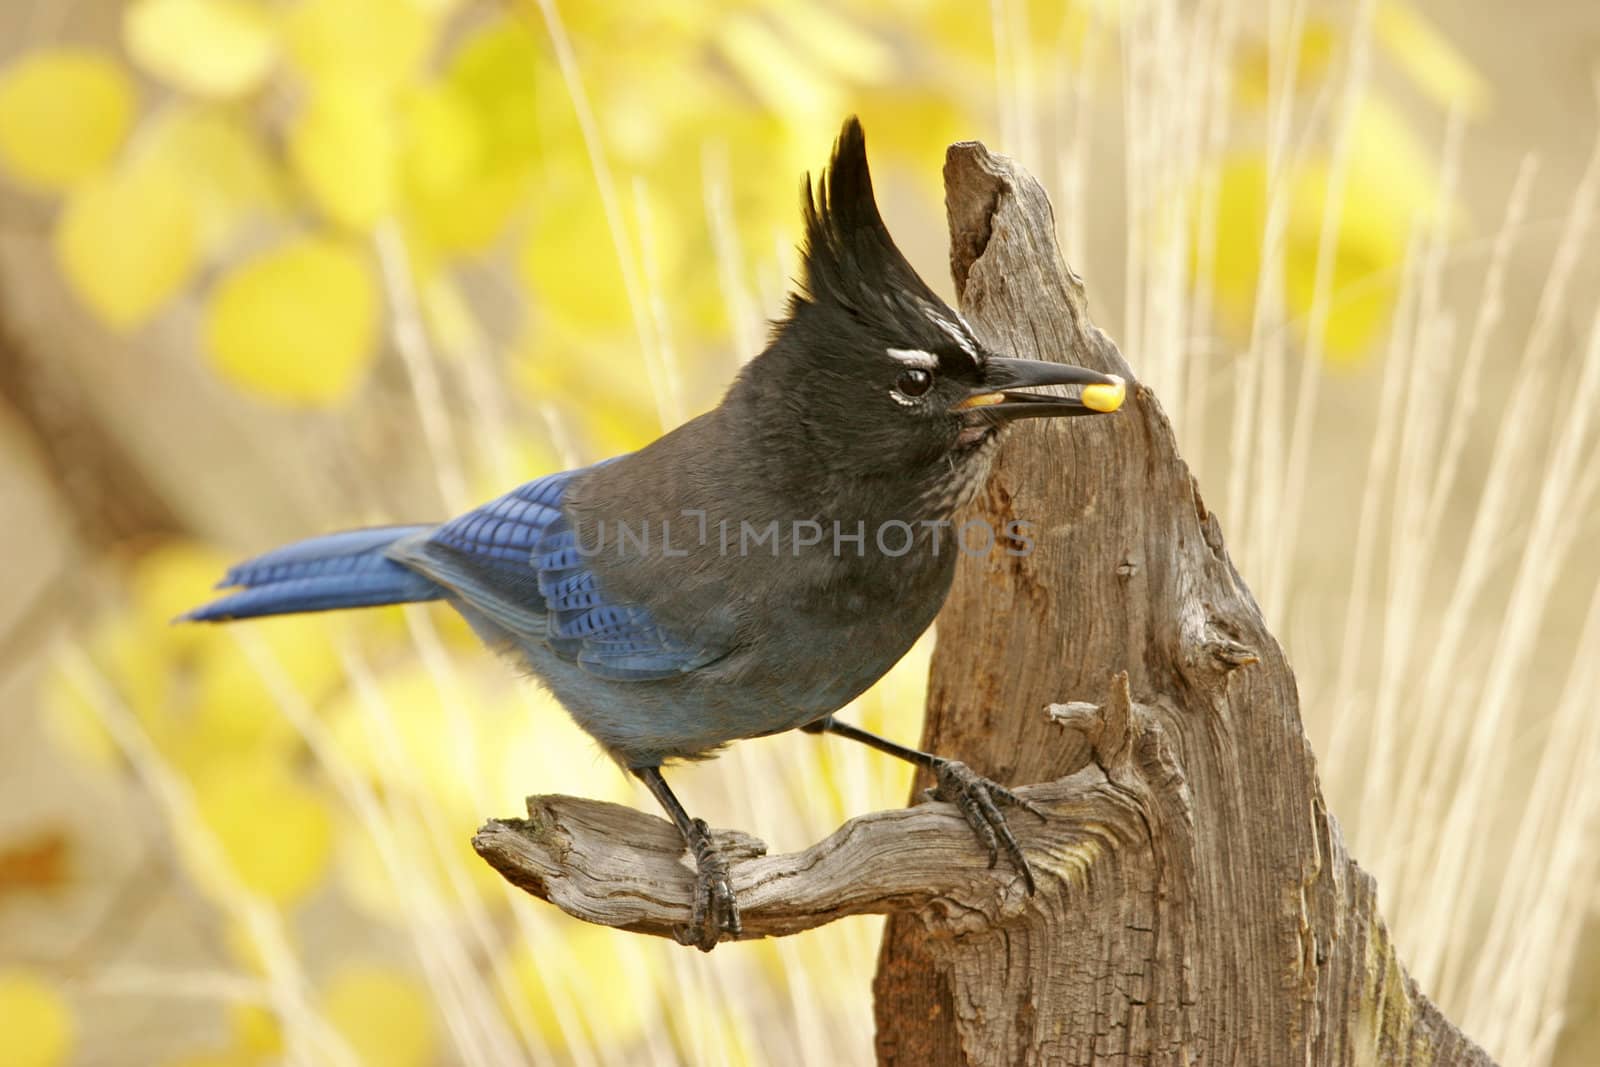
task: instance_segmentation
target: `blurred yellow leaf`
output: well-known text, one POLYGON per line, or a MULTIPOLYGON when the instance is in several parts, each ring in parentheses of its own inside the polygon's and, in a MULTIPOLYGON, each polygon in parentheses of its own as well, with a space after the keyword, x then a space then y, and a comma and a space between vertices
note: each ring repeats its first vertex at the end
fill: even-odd
MULTIPOLYGON (((1399 290, 1400 274, 1408 242, 1416 227, 1446 225, 1453 216, 1453 206, 1441 201, 1437 169, 1400 115, 1380 98, 1370 95, 1361 100, 1353 119, 1339 228, 1335 238, 1329 296, 1329 316, 1322 341, 1329 359, 1342 362, 1356 359, 1368 352, 1386 325, 1399 290)), ((1289 311, 1304 324, 1314 305, 1316 264, 1329 191, 1327 166, 1314 160, 1294 175, 1285 263, 1285 294, 1289 311)))
POLYGON ((1491 95, 1489 85, 1464 56, 1415 6, 1402 0, 1386 0, 1378 6, 1373 26, 1375 36, 1414 83, 1443 108, 1459 107, 1467 117, 1476 117, 1485 113, 1491 95))
POLYGON ((148 157, 91 180, 73 191, 56 223, 55 250, 67 280, 80 299, 109 327, 125 332, 145 323, 184 288, 197 264, 198 223, 187 174, 161 157, 148 157))
POLYGON ((182 1054, 177 1058, 163 1062, 162 1067, 261 1067, 262 1059, 247 1049, 230 1048, 228 1049, 182 1054))
POLYGON ((477 119, 468 101, 448 84, 435 84, 417 90, 407 96, 402 109, 405 175, 412 187, 425 194, 437 194, 457 187, 478 170, 483 151, 482 136, 477 119))
POLYGON ((432 48, 437 27, 435 13, 439 4, 408 0, 299 0, 286 15, 287 46, 297 69, 316 85, 330 80, 359 84, 378 93, 390 92, 412 79, 422 66, 432 48))
POLYGON ((585 196, 564 204, 545 203, 532 223, 518 262, 523 280, 534 293, 536 311, 583 331, 625 330, 631 327, 630 305, 609 224, 596 194, 590 188, 585 196))
MULTIPOLYGON (((1259 107, 1267 105, 1274 78, 1285 78, 1289 72, 1283 55, 1274 54, 1271 43, 1258 38, 1245 38, 1234 61, 1234 93, 1239 100, 1259 107)), ((1295 50, 1292 90, 1302 92, 1317 88, 1327 76, 1341 39, 1340 29, 1328 19, 1313 16, 1306 20, 1295 50)))
POLYGON ((291 127, 288 139, 289 157, 316 206, 332 221, 357 230, 369 229, 393 210, 399 147, 388 101, 368 85, 351 79, 323 82, 291 127))
POLYGON ((61 189, 97 173, 109 164, 126 137, 135 109, 135 89, 129 76, 112 58, 93 51, 70 49, 44 49, 30 52, 0 73, 0 166, 22 185, 45 191, 61 189))
POLYGON ((471 764, 476 752, 474 728, 486 713, 480 689, 465 685, 452 692, 450 705, 446 708, 434 677, 424 667, 414 665, 383 678, 377 697, 381 704, 369 704, 370 694, 353 688, 344 694, 327 710, 328 722, 341 754, 387 792, 412 788, 438 806, 457 807, 470 796, 471 775, 482 772, 471 764), (404 782, 384 774, 391 758, 404 770, 404 782), (386 751, 385 731, 392 730, 396 752, 386 751))
POLYGON ((187 93, 204 96, 232 97, 258 88, 271 71, 277 57, 278 45, 275 23, 269 10, 248 0, 134 0, 124 11, 124 40, 130 56, 148 73, 187 93))
POLYGON ((127 592, 138 623, 153 637, 160 637, 187 649, 201 642, 211 630, 207 627, 172 625, 173 620, 214 594, 213 588, 230 561, 228 557, 209 547, 193 542, 173 539, 161 543, 137 556, 127 578, 127 592))
POLYGON ((482 251, 498 240, 526 196, 530 169, 527 162, 507 159, 505 146, 491 146, 484 123, 491 120, 467 95, 446 81, 422 89, 407 98, 402 112, 405 219, 417 253, 449 256, 482 251))
MULTIPOLYGON (((630 796, 629 782, 547 693, 529 686, 491 662, 481 675, 464 671, 448 679, 449 694, 441 693, 439 681, 424 666, 410 665, 383 676, 377 694, 351 689, 332 701, 324 714, 339 756, 393 804, 425 804, 448 834, 446 852, 428 838, 429 828, 402 819, 391 828, 393 841, 410 866, 398 876, 447 887, 452 881, 444 864, 456 864, 486 901, 504 900, 504 881, 466 848, 467 840, 486 810, 516 808, 530 791, 571 792, 622 803, 630 796)), ((366 825, 351 821, 339 824, 338 877, 350 899, 370 914, 399 923, 408 916, 405 895, 366 825)))
MULTIPOLYGON (((324 699, 343 674, 323 618, 270 619, 254 622, 247 631, 228 633, 205 625, 172 625, 173 618, 207 599, 229 560, 210 549, 184 541, 170 541, 140 555, 127 574, 128 607, 99 621, 88 643, 87 653, 135 715, 162 756, 182 770, 201 772, 216 762, 244 758, 285 759, 300 738, 238 636, 263 645, 280 678, 274 679, 314 705, 324 699)), ((93 709, 66 679, 53 676, 44 687, 48 728, 60 744, 81 757, 102 765, 112 765, 117 753, 93 709)))
POLYGON ((835 77, 852 84, 875 84, 889 81, 894 71, 894 54, 887 42, 878 38, 858 21, 820 4, 775 4, 769 10, 783 38, 804 52, 811 61, 835 77))
POLYGON ((227 250, 251 225, 283 215, 287 200, 285 182, 279 166, 240 117, 219 108, 181 105, 170 109, 140 132, 144 152, 180 170, 186 178, 197 221, 199 245, 209 256, 227 250))
POLYGON ((237 1048, 255 1057, 280 1056, 284 1050, 282 1024, 276 1014, 258 1005, 235 1003, 228 1008, 229 1023, 237 1048))
POLYGON ((1268 205, 1266 162, 1263 155, 1250 153, 1229 158, 1223 165, 1219 176, 1215 224, 1216 240, 1210 271, 1219 308, 1230 327, 1237 331, 1248 330, 1261 268, 1261 249, 1268 205))
POLYGON ((834 122, 843 110, 843 85, 827 71, 819 69, 812 57, 798 53, 795 43, 755 14, 731 12, 719 20, 715 43, 717 53, 740 77, 744 85, 770 108, 797 123, 834 122))
POLYGON ((525 174, 510 170, 474 173, 462 184, 453 188, 431 192, 412 190, 408 196, 405 216, 409 235, 419 255, 441 256, 448 257, 479 252, 489 249, 506 230, 527 198, 528 184, 525 174))
POLYGON ((344 400, 360 381, 373 359, 379 324, 379 290, 368 256, 344 242, 318 237, 298 238, 241 265, 220 281, 210 298, 205 317, 204 339, 207 352, 225 378, 255 394, 288 404, 326 405, 344 400))
POLYGON ((1399 111, 1381 97, 1370 93, 1361 98, 1353 117, 1350 133, 1346 225, 1361 225, 1378 232, 1372 238, 1387 243, 1397 264, 1414 222, 1442 226, 1454 217, 1455 206, 1440 200, 1440 182, 1437 165, 1399 111))
POLYGON ((21 970, 0 971, 0 1020, 5 1021, 0 1029, 6 1067, 53 1067, 65 1063, 76 1040, 76 1025, 70 1008, 59 991, 40 977, 21 970))
MULTIPOLYGON (((548 65, 539 41, 523 19, 510 15, 491 21, 466 38, 451 56, 444 80, 475 113, 489 171, 497 170, 506 165, 526 165, 538 156, 542 135, 548 137, 553 132, 543 118, 553 105, 535 90, 548 65)), ((558 105, 570 114, 563 89, 558 105)))
MULTIPOLYGON (((540 952, 526 940, 520 940, 502 965, 509 972, 510 984, 547 1043, 556 1048, 565 1048, 572 1035, 563 1027, 560 1013, 563 1005, 578 1006, 580 1017, 604 1020, 604 1032, 590 1035, 590 1039, 615 1047, 625 1047, 640 1034, 647 1022, 649 1002, 638 997, 615 995, 619 975, 628 973, 632 947, 623 943, 623 932, 558 918, 545 941, 548 946, 560 945, 560 952, 540 952)), ((640 962, 660 959, 643 953, 640 962)))
POLYGON ((432 996, 424 985, 409 974, 392 968, 347 963, 334 973, 323 990, 319 1003, 320 1013, 349 1044, 360 1063, 385 1067, 421 1067, 434 1061, 438 1043, 432 996))
POLYGON ((609 455, 642 447, 664 430, 636 340, 607 338, 595 330, 567 326, 555 315, 529 330, 514 348, 509 369, 510 382, 533 404, 558 406, 601 390, 608 399, 606 404, 571 408, 598 455, 609 455), (573 359, 572 352, 584 351, 584 359, 573 359))
MULTIPOLYGON (((193 784, 195 801, 204 824, 214 834, 235 875, 250 890, 284 906, 296 903, 325 877, 331 855, 332 819, 327 798, 280 765, 253 759, 240 759, 197 769, 193 784)), ((207 875, 205 869, 196 867, 193 873, 203 883, 207 875)))
MULTIPOLYGON (((1309 329, 1317 298, 1317 273, 1322 244, 1332 242, 1326 325, 1320 341, 1329 360, 1346 361, 1365 355, 1384 328, 1398 292, 1399 274, 1409 239, 1417 226, 1448 226, 1455 218, 1455 206, 1442 201, 1437 167, 1397 111, 1379 96, 1368 94, 1358 102, 1348 134, 1347 165, 1341 189, 1331 189, 1331 163, 1325 154, 1314 154, 1283 176, 1287 210, 1282 257, 1285 309, 1302 336, 1309 329), (1331 192, 1338 192, 1337 231, 1324 236, 1331 192)), ((1238 332, 1250 327, 1262 265, 1262 244, 1270 195, 1264 155, 1244 152, 1226 161, 1219 180, 1214 258, 1211 265, 1217 301, 1224 320, 1238 332)))

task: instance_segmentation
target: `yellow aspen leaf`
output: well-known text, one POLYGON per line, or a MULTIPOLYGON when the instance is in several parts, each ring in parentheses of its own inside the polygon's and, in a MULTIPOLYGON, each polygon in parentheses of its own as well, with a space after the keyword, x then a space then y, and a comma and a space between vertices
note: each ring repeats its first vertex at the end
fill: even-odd
POLYGON ((863 97, 857 112, 871 137, 873 150, 909 160, 909 176, 925 180, 926 187, 935 195, 934 204, 942 203, 942 181, 940 174, 945 147, 952 142, 971 136, 974 120, 956 101, 936 96, 918 88, 886 85, 863 97))
MULTIPOLYGON (((1366 350, 1386 320, 1397 278, 1382 284, 1385 269, 1398 264, 1410 226, 1399 227, 1391 234, 1374 232, 1366 223, 1372 214, 1390 215, 1380 204, 1367 201, 1374 190, 1353 188, 1354 172, 1347 178, 1340 227, 1334 236, 1332 270, 1328 285, 1329 315, 1321 342, 1330 358, 1336 361, 1350 360, 1366 350)), ((1312 160, 1292 177, 1288 228, 1284 261, 1285 300, 1287 309, 1305 333, 1316 298, 1316 276, 1328 190, 1329 171, 1326 161, 1312 160)))
MULTIPOLYGON (((1399 112, 1380 98, 1369 94, 1360 101, 1350 131, 1348 169, 1344 180, 1329 292, 1329 317, 1322 341, 1329 359, 1345 363, 1365 356, 1384 329, 1395 301, 1408 239, 1417 226, 1445 226, 1453 216, 1453 206, 1440 200, 1440 181, 1435 164, 1399 112)), ((1315 301, 1316 264, 1329 193, 1328 165, 1313 159, 1292 177, 1285 263, 1285 294, 1290 312, 1304 322, 1315 301)))
POLYGON ((822 5, 808 4, 778 4, 769 9, 783 36, 801 50, 813 61, 836 77, 854 84, 875 84, 888 81, 895 71, 895 56, 889 45, 863 27, 860 23, 822 5))
POLYGON ((483 251, 492 245, 507 228, 518 208, 525 202, 531 172, 526 162, 507 157, 505 145, 492 146, 485 123, 494 119, 456 86, 443 81, 408 96, 401 110, 403 193, 403 219, 420 253, 446 257, 483 251))
POLYGON ((177 105, 141 129, 140 142, 145 156, 159 158, 181 171, 188 181, 197 219, 199 244, 206 254, 214 256, 228 249, 250 226, 283 215, 287 204, 286 181, 280 166, 234 114, 221 107, 177 105))
POLYGON ((962 3, 930 4, 925 10, 913 13, 899 12, 900 17, 910 16, 917 19, 930 41, 940 46, 950 54, 951 58, 965 63, 989 65, 995 63, 995 39, 990 10, 981 5, 962 3))
POLYGON ((270 74, 278 56, 278 33, 272 14, 261 5, 247 0, 136 0, 124 10, 123 35, 128 54, 148 73, 180 90, 200 96, 234 97, 258 88, 270 74))
POLYGON ((843 86, 826 72, 819 69, 765 21, 751 14, 731 13, 722 20, 715 34, 716 51, 752 93, 771 109, 802 126, 834 121, 843 108, 843 86))
POLYGON ((22 185, 41 191, 58 191, 101 171, 111 162, 127 135, 137 102, 132 78, 111 58, 98 52, 73 49, 45 49, 28 53, 0 73, 0 166, 22 185))
POLYGON ((1375 236, 1389 241, 1398 263, 1412 223, 1420 221, 1434 226, 1449 221, 1453 208, 1439 200, 1440 178, 1432 156, 1397 109, 1382 98, 1369 92, 1359 101, 1350 131, 1346 218, 1353 224, 1368 222, 1385 232, 1375 236))
POLYGON ((1236 330, 1248 329, 1261 267, 1261 248, 1267 212, 1267 178, 1265 157, 1259 154, 1243 154, 1224 161, 1218 180, 1215 226, 1216 240, 1209 267, 1219 308, 1229 325, 1236 330))
MULTIPOLYGON (((1340 30, 1328 19, 1313 17, 1307 20, 1295 49, 1292 88, 1298 92, 1317 88, 1327 76, 1341 39, 1340 30)), ((1240 47, 1234 63, 1234 94, 1240 100, 1256 106, 1266 106, 1273 84, 1273 78, 1287 76, 1287 67, 1282 56, 1275 53, 1267 41, 1260 39, 1248 39, 1240 47)))
POLYGON ((608 220, 596 195, 589 188, 562 205, 547 201, 531 227, 518 262, 523 280, 536 295, 538 312, 579 329, 629 329, 631 322, 630 307, 608 220))
POLYGON ((292 405, 329 405, 344 400, 361 380, 373 360, 379 325, 379 290, 368 255, 344 242, 324 237, 302 237, 239 265, 220 282, 209 298, 204 325, 205 350, 224 379, 264 398, 292 405))
POLYGON ((517 700, 497 708, 480 722, 485 736, 481 744, 485 765, 485 786, 496 804, 510 803, 515 809, 532 782, 540 783, 539 789, 554 793, 575 792, 601 800, 626 804, 632 788, 624 775, 612 773, 598 745, 577 727, 546 689, 524 686, 517 691, 517 700))
POLYGON ((416 90, 405 98, 401 109, 404 149, 404 173, 410 186, 426 194, 435 194, 457 188, 477 171, 482 159, 482 136, 476 116, 466 100, 449 85, 437 84, 416 90))
POLYGON ((601 454, 640 448, 663 430, 653 389, 643 366, 639 345, 631 335, 608 333, 581 325, 569 326, 556 316, 542 317, 516 341, 507 371, 512 385, 535 406, 577 399, 597 387, 609 398, 605 405, 591 405, 582 412, 582 426, 587 438, 601 454), (569 357, 579 344, 589 358, 578 362, 569 357))
POLYGON ((182 1054, 176 1059, 165 1061, 161 1067, 259 1067, 263 1060, 254 1053, 246 1049, 236 1048, 182 1054))
POLYGON ((1487 82, 1453 44, 1414 5, 1397 0, 1388 0, 1378 6, 1373 28, 1376 38, 1399 66, 1421 90, 1443 107, 1459 107, 1467 117, 1480 116, 1486 111, 1491 93, 1487 82))
POLYGON ((25 970, 0 971, 0 1020, 4 1020, 2 1042, 7 1067, 54 1067, 65 1063, 76 1040, 76 1027, 72 1013, 64 997, 53 985, 25 970))
POLYGON ((542 136, 554 139, 552 120, 570 122, 570 109, 562 89, 558 98, 565 114, 545 114, 552 106, 537 89, 540 79, 546 77, 549 64, 538 39, 523 20, 511 16, 490 22, 466 39, 451 56, 444 79, 476 115, 487 169, 494 171, 506 167, 527 165, 538 157, 542 136))
POLYGON ((328 80, 359 83, 380 94, 396 89, 411 80, 421 68, 433 46, 437 26, 436 5, 413 0, 299 0, 286 15, 285 30, 288 50, 296 68, 316 86, 328 80))
MULTIPOLYGON (((203 823, 214 836, 233 873, 246 888, 280 905, 293 905, 322 881, 331 861, 332 818, 327 797, 295 776, 282 764, 246 757, 204 768, 193 781, 194 797, 203 823)), ((200 865, 190 863, 197 881, 205 887, 211 873, 200 865)))
POLYGON ((633 947, 621 943, 621 932, 556 916, 551 940, 564 946, 559 957, 537 952, 521 939, 502 965, 509 979, 500 986, 512 990, 504 995, 518 997, 545 1041, 554 1048, 567 1048, 571 1030, 563 1026, 557 1005, 564 999, 581 1006, 604 1005, 606 1039, 623 1048, 640 1035, 649 1019, 646 1013, 648 1002, 644 998, 616 995, 619 974, 628 974, 634 966, 655 964, 649 977, 661 982, 668 979, 661 973, 660 954, 644 954, 631 966, 627 955, 633 947))
POLYGON ((189 649, 203 643, 205 628, 168 626, 172 620, 212 594, 217 575, 225 570, 230 561, 227 555, 194 542, 172 539, 139 554, 127 577, 127 588, 135 619, 147 632, 181 648, 189 649))
POLYGON ((487 250, 505 233, 527 201, 530 179, 524 170, 498 169, 474 173, 458 186, 429 192, 416 188, 407 189, 403 212, 408 234, 419 256, 436 267, 440 260, 487 250))
POLYGON ((321 84, 289 131, 288 145, 291 162, 314 202, 329 220, 352 229, 367 230, 393 211, 399 149, 388 101, 365 85, 351 80, 321 84))
POLYGON ((109 327, 124 332, 144 324, 183 288, 197 264, 198 224, 187 175, 160 159, 148 159, 98 177, 73 190, 56 224, 55 251, 68 283, 81 300, 109 327))
POLYGON ((364 964, 345 964, 332 974, 319 999, 320 1015, 347 1041, 360 1063, 396 1067, 421 1067, 434 1061, 439 1041, 431 995, 425 986, 411 974, 393 968, 364 964))
POLYGON ((236 1047, 254 1057, 281 1056, 284 1051, 283 1027, 277 1014, 259 1005, 253 1004, 233 1003, 228 1008, 229 1026, 233 1034, 236 1047))
POLYGON ((348 690, 325 713, 335 745, 350 764, 376 782, 385 780, 388 752, 374 745, 374 713, 378 713, 404 767, 406 782, 385 781, 387 789, 413 788, 435 806, 456 807, 470 804, 475 786, 468 779, 482 768, 472 766, 474 758, 487 761, 491 755, 476 744, 476 729, 491 714, 481 687, 464 683, 451 693, 448 707, 434 676, 420 665, 394 672, 384 679, 376 697, 382 706, 370 706, 371 695, 348 690))

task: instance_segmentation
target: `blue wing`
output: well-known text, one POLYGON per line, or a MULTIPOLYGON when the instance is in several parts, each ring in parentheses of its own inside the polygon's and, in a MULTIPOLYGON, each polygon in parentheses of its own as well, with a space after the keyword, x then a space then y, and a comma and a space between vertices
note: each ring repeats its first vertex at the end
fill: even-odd
POLYGON ((725 653, 725 648, 678 640, 663 630, 645 607, 607 600, 560 508, 563 496, 570 484, 584 469, 547 475, 397 548, 395 557, 452 590, 463 613, 483 632, 519 643, 540 642, 594 675, 615 680, 644 681, 675 677, 708 664, 725 653))

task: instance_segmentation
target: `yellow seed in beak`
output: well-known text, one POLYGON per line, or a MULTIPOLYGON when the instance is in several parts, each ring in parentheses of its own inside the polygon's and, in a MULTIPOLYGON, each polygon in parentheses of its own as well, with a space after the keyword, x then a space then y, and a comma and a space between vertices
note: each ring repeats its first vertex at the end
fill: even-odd
POLYGON ((1006 399, 1004 392, 992 392, 972 395, 955 405, 955 410, 964 410, 1003 403, 1006 399))
POLYGON ((1082 403, 1087 407, 1097 412, 1108 413, 1118 410, 1124 401, 1126 393, 1126 384, 1120 376, 1111 375, 1115 384, 1091 384, 1083 386, 1080 396, 1082 403))

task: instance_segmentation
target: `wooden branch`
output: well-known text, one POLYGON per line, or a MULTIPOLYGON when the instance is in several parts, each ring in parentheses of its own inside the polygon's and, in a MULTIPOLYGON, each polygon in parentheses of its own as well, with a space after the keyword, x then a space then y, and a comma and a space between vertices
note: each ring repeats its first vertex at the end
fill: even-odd
MULTIPOLYGON (((1019 875, 1004 863, 989 869, 985 852, 974 846, 972 830, 950 803, 926 802, 911 808, 872 813, 848 821, 827 838, 803 852, 767 857, 763 843, 739 831, 717 831, 737 857, 731 868, 746 939, 794 934, 852 914, 915 912, 926 925, 953 934, 1004 924, 1030 905, 1019 875)), ((689 917, 696 879, 677 829, 661 818, 617 804, 564 796, 529 796, 527 819, 489 820, 472 839, 475 850, 511 883, 585 921, 668 938, 689 917)), ((1115 782, 1138 748, 1130 729, 1125 675, 1112 684, 1109 725, 1097 704, 1074 704, 1045 709, 1058 730, 1076 732, 1081 769, 1058 780, 1017 790, 1048 813, 1048 821, 1018 818, 1011 823, 1040 877, 1080 880, 1098 853, 1143 836, 1142 815, 1132 796, 1115 782), (1091 760, 1109 760, 1113 775, 1086 769, 1091 760)))
MULTIPOLYGON (((858 817, 806 852, 769 858, 752 838, 730 870, 748 937, 790 934, 850 913, 889 913, 875 989, 879 1063, 930 1066, 980 1064, 1490 1064, 1489 1057, 1443 1017, 1406 975, 1379 916, 1374 881, 1353 862, 1320 793, 1288 663, 1226 552, 1218 519, 1205 506, 1156 398, 1135 383, 1121 415, 1019 427, 977 509, 994 527, 1016 519, 1035 524, 1031 555, 964 557, 938 629, 923 746, 1004 783, 1049 782, 1020 790, 1047 809, 1048 821, 1010 820, 1040 879, 1032 898, 1007 866, 991 870, 953 807, 934 803, 858 817)), ((1060 258, 1050 204, 1035 179, 976 143, 952 146, 945 170, 954 273, 964 315, 993 350, 1134 375, 1114 344, 1089 322, 1082 283, 1060 258)), ((474 845, 506 878, 582 919, 663 936, 688 918, 693 879, 678 833, 664 820, 612 805, 561 797, 532 797, 527 820, 488 823, 474 845)))

